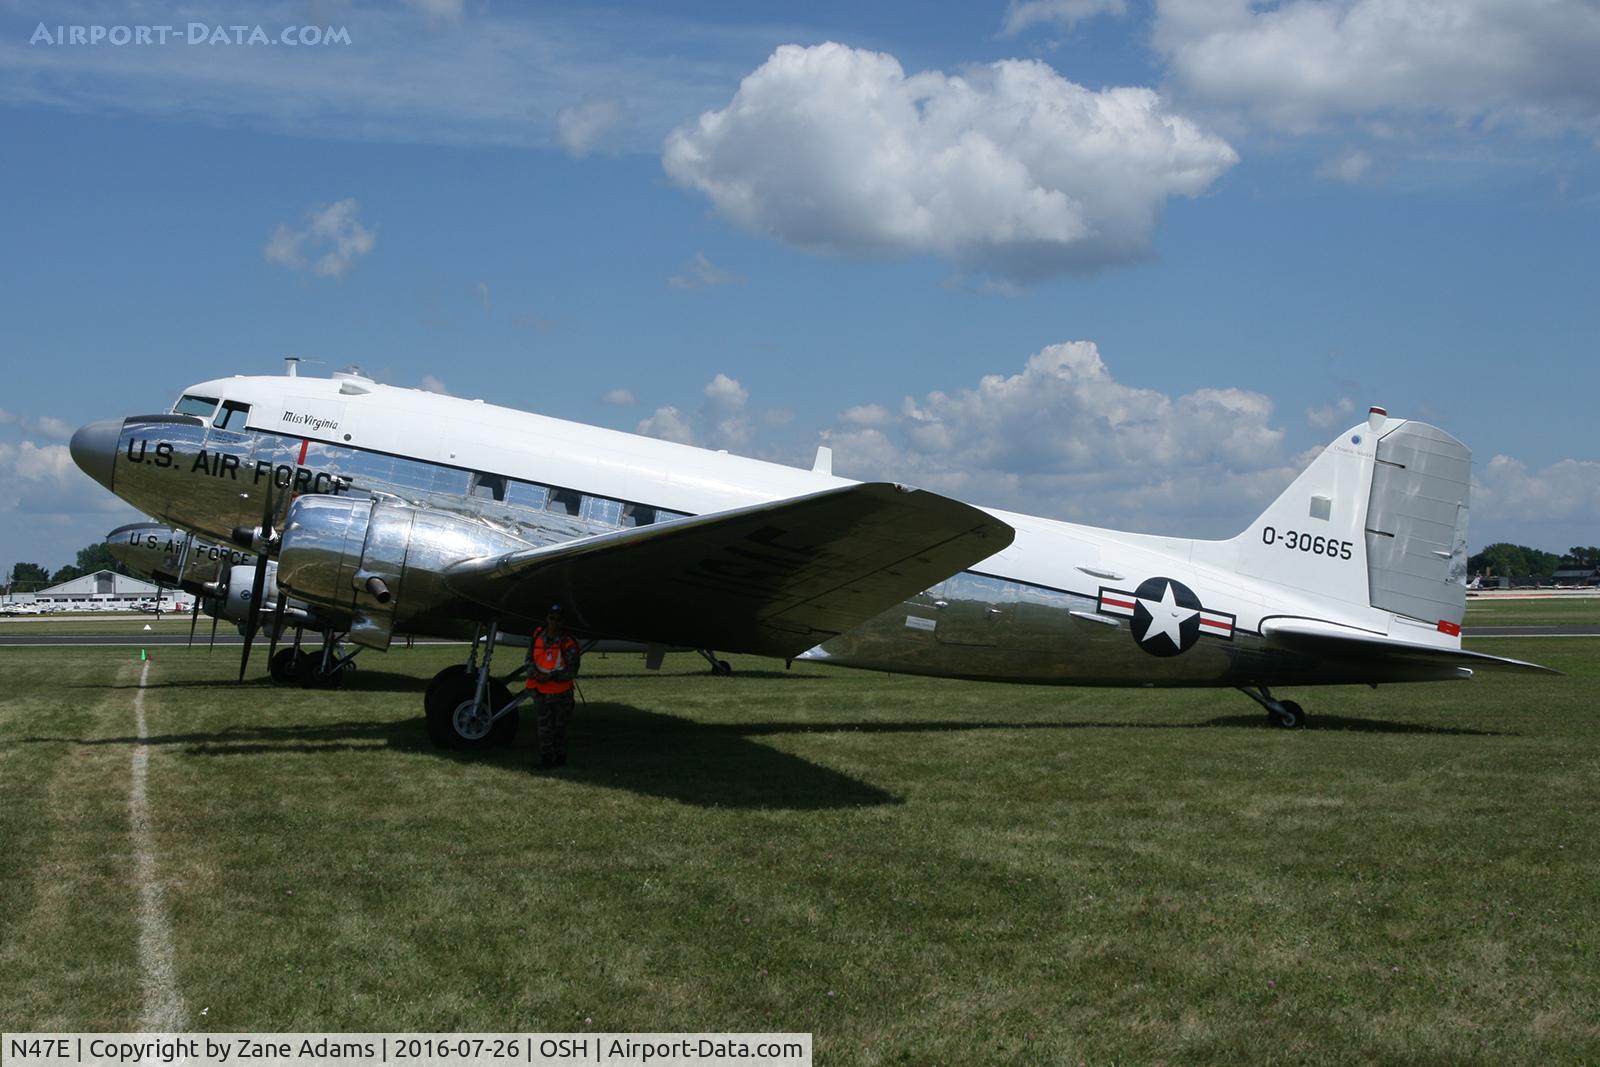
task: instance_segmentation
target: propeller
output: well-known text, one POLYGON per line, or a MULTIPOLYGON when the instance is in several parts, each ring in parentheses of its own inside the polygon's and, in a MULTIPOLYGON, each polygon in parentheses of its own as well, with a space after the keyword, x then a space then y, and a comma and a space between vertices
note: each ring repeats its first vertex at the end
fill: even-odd
POLYGON ((201 603, 201 594, 195 593, 193 598, 191 617, 191 628, 188 643, 188 647, 192 648, 194 640, 201 603))
POLYGON ((273 538, 273 481, 270 477, 267 482, 255 572, 253 577, 250 601, 247 610, 246 623, 239 675, 239 682, 244 680, 253 641, 259 629, 261 600, 264 594, 270 544, 273 538))
POLYGON ((272 631, 269 649, 269 663, 276 653, 279 640, 282 633, 287 599, 281 587, 278 590, 272 618, 272 631))
POLYGON ((227 554, 223 553, 220 558, 216 585, 218 589, 217 597, 219 601, 212 616, 213 620, 211 628, 208 654, 214 649, 217 630, 223 606, 227 599, 229 580, 231 573, 227 560, 227 554))

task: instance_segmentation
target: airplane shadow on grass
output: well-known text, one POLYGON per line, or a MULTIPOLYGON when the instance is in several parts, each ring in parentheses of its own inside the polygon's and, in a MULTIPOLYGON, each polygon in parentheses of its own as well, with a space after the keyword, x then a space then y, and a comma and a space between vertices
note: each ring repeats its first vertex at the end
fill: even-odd
MULTIPOLYGON (((419 717, 382 721, 340 721, 272 726, 252 726, 151 734, 142 743, 201 756, 242 757, 282 754, 370 753, 387 750, 426 755, 448 761, 490 766, 565 781, 615 788, 706 807, 806 810, 868 807, 901 802, 889 792, 853 777, 749 739, 736 732, 625 704, 592 702, 580 711, 572 735, 572 764, 552 771, 540 770, 531 714, 526 716, 515 746, 470 753, 433 746, 419 717)), ((71 743, 89 746, 139 744, 136 735, 86 739, 40 736, 21 739, 23 743, 71 743)))
MULTIPOLYGON (((447 761, 489 766, 569 782, 614 788, 706 807, 802 810, 857 808, 899 803, 901 799, 872 784, 771 747, 754 739, 791 734, 818 733, 910 734, 1016 730, 1183 730, 1225 728, 1275 730, 1258 714, 1222 716, 1200 722, 1008 721, 961 720, 800 722, 789 720, 707 724, 622 703, 592 702, 578 711, 572 733, 572 764, 550 772, 539 769, 531 714, 526 716, 515 746, 470 753, 438 748, 428 740, 419 716, 384 721, 354 720, 152 734, 143 740, 148 746, 181 748, 189 754, 222 758, 285 754, 371 753, 385 750, 425 755, 447 761)), ((1306 729, 1416 735, 1505 736, 1491 731, 1326 715, 1311 717, 1306 729)), ((135 745, 137 736, 82 739, 41 736, 20 739, 24 743, 74 743, 84 745, 135 745)))

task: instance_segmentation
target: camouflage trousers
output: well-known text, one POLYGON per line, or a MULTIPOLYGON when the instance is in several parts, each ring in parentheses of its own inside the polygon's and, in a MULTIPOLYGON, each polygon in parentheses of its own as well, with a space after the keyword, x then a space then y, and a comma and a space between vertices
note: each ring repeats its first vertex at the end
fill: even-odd
POLYGON ((546 767, 566 764, 568 727, 574 708, 574 698, 572 690, 563 693, 553 694, 536 693, 534 699, 540 757, 540 765, 546 767))

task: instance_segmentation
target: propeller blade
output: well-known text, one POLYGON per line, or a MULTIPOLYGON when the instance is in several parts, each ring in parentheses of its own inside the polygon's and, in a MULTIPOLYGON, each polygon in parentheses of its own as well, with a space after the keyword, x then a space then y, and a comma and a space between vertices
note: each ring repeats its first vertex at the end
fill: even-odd
POLYGON ((219 589, 210 635, 210 642, 208 646, 208 654, 214 650, 216 634, 221 613, 227 602, 229 582, 231 571, 227 564, 227 555, 223 553, 219 561, 217 583, 219 589))
POLYGON ((191 621, 191 628, 188 643, 188 647, 192 648, 201 604, 201 598, 199 594, 195 594, 192 606, 191 621))
POLYGON ((247 610, 246 625, 238 680, 242 682, 246 671, 253 641, 258 631, 260 618, 260 602, 264 592, 266 573, 268 558, 264 550, 259 554, 252 584, 251 598, 247 610))
POLYGON ((272 537, 273 500, 272 495, 272 480, 268 479, 265 496, 261 532, 261 544, 258 550, 250 600, 247 608, 246 625, 238 680, 243 682, 253 642, 259 628, 262 598, 264 594, 267 567, 269 560, 268 551, 272 537))
POLYGON ((275 656, 279 640, 283 630, 283 623, 286 605, 286 598, 281 588, 278 591, 272 619, 272 631, 269 649, 269 661, 275 656))

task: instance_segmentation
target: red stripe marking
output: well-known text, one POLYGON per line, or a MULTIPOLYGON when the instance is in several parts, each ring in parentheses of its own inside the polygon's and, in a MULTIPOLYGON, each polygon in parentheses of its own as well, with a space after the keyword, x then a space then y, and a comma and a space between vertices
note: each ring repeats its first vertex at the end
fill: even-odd
POLYGON ((297 465, 303 465, 305 462, 309 445, 309 439, 303 439, 297 462, 297 465))
POLYGON ((1132 602, 1117 600, 1110 597, 1102 597, 1102 605, 1125 608, 1132 610, 1136 605, 1132 602))
POLYGON ((1202 618, 1201 625, 1223 630, 1228 631, 1233 628, 1231 624, 1224 622, 1220 622, 1202 618))
POLYGON ((1460 636, 1463 628, 1458 624, 1452 623, 1441 619, 1438 623, 1438 630, 1441 632, 1451 636, 1460 636))

